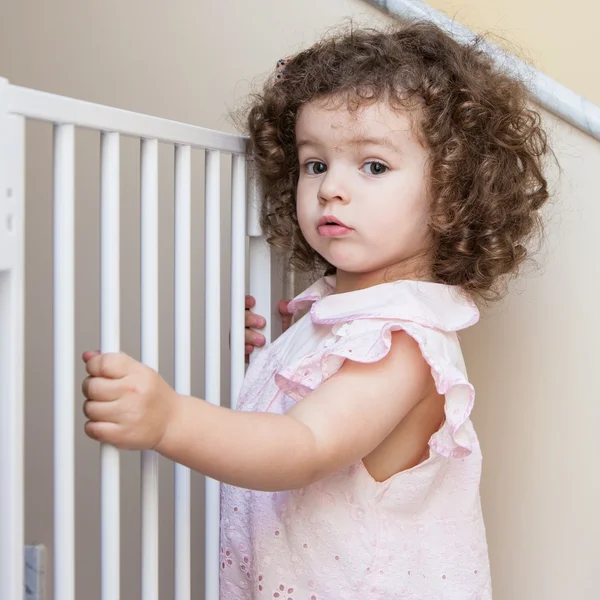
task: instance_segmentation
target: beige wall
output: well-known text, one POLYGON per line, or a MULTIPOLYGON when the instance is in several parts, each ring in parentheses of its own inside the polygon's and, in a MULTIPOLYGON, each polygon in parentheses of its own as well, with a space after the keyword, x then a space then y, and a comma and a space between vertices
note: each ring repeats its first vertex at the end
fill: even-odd
POLYGON ((600 454, 596 441, 600 412, 600 400, 595 381, 599 356, 595 339, 600 335, 600 315, 597 308, 600 291, 600 267, 596 257, 599 214, 596 174, 600 168, 600 143, 545 114, 562 169, 561 176, 552 168, 555 196, 546 214, 547 238, 540 258, 542 269, 518 283, 504 301, 485 314, 480 324, 462 336, 469 373, 477 391, 474 421, 484 452, 482 499, 487 526, 495 600, 596 600, 600 595, 597 577, 600 522, 596 514, 600 501, 600 478, 597 465, 600 454))
MULTIPOLYGON (((563 170, 553 207, 548 211, 549 234, 543 272, 520 283, 520 288, 463 337, 470 373, 479 393, 474 417, 486 458, 482 492, 488 529, 496 600, 594 600, 598 595, 595 573, 600 526, 593 509, 600 504, 600 484, 594 440, 600 411, 592 376, 600 323, 595 307, 600 290, 600 275, 594 242, 599 213, 595 175, 600 169, 600 144, 548 116, 563 170)), ((245 95, 253 78, 270 70, 276 60, 313 41, 326 28, 351 15, 375 24, 386 18, 360 0, 236 2, 232 0, 208 3, 174 1, 169 3, 56 0, 52 3, 6 0, 0 6, 0 74, 19 84, 215 128, 232 130, 226 110, 245 95)), ((26 365, 27 428, 26 541, 52 544, 51 197, 51 130, 36 123, 28 128, 26 365)), ((84 131, 78 135, 77 222, 77 352, 98 345, 98 137, 84 131)), ((77 414, 77 514, 78 598, 99 599, 98 552, 98 447, 81 434, 83 418, 77 414)), ((123 347, 132 354, 139 354, 138 147, 132 140, 123 140, 123 347)), ((161 148, 161 368, 169 381, 172 377, 172 159, 168 148, 161 148)), ((139 562, 138 455, 123 455, 123 599, 139 598, 139 562)), ((166 461, 161 461, 161 597, 172 598, 172 468, 166 461)), ((201 598, 202 562, 202 478, 194 476, 193 543, 194 547, 193 594, 201 598)), ((193 285, 194 323, 194 393, 202 395, 202 285, 198 276, 193 285)), ((196 155, 194 225, 202 228, 202 159, 196 155)), ((194 240, 194 270, 202 269, 202 239, 194 240)), ((223 373, 227 371, 227 351, 223 350, 223 373)))
POLYGON ((553 0, 432 0, 428 4, 454 18, 478 33, 489 33, 496 37, 495 41, 507 47, 532 63, 541 70, 595 103, 600 104, 600 79, 598 75, 597 57, 600 53, 600 38, 599 33, 600 9, 598 4, 589 0, 573 0, 569 2, 553 0))

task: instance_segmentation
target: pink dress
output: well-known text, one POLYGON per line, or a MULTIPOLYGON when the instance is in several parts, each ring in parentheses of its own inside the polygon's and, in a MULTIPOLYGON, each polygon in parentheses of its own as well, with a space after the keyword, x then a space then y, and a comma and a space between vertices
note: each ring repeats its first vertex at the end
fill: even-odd
POLYGON ((305 488, 274 493, 248 490, 222 484, 220 600, 402 600, 490 600, 491 588, 486 539, 480 503, 479 486, 482 460, 480 447, 470 419, 475 392, 468 380, 456 332, 476 323, 480 314, 474 304, 456 289, 440 284, 400 280, 349 293, 335 294, 335 277, 322 278, 293 300, 290 309, 295 312, 312 304, 310 311, 257 357, 247 372, 239 403, 241 411, 284 413, 338 370, 346 358, 361 362, 379 361, 389 351, 392 330, 404 330, 418 342, 440 393, 445 395, 445 422, 429 441, 429 457, 422 463, 383 482, 374 481, 361 461, 305 488))

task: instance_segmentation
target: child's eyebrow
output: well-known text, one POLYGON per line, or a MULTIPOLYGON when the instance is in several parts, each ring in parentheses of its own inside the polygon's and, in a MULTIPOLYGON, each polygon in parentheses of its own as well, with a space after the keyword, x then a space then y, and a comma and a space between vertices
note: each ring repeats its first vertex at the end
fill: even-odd
MULTIPOLYGON (((400 149, 387 137, 380 138, 372 137, 357 137, 342 142, 351 146, 363 146, 370 145, 386 147, 395 152, 400 152, 400 149)), ((297 149, 299 149, 305 146, 317 146, 322 145, 320 141, 308 139, 298 139, 296 143, 297 149)))
POLYGON ((347 141, 348 145, 356 146, 373 145, 378 146, 387 147, 396 152, 399 152, 399 149, 394 144, 388 137, 379 138, 373 137, 357 137, 347 141))

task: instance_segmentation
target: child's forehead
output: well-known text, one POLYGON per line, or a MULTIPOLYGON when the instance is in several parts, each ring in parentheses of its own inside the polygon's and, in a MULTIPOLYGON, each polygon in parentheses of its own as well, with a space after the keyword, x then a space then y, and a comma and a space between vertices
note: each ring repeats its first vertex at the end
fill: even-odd
POLYGON ((319 100, 307 103, 300 109, 296 125, 296 136, 298 145, 302 145, 303 141, 336 139, 351 144, 372 143, 378 141, 383 141, 388 145, 392 145, 394 141, 410 138, 413 126, 414 116, 410 111, 395 110, 387 102, 374 102, 351 108, 344 103, 319 100))

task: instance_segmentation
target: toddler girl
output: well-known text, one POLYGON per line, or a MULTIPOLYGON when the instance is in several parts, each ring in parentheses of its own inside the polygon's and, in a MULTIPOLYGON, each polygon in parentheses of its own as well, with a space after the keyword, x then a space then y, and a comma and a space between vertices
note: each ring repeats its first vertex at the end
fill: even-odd
MULTIPOLYGON (((263 185, 262 227, 271 245, 291 251, 294 268, 325 274, 288 304, 289 312, 310 311, 260 354, 248 369, 236 412, 176 393, 157 373, 124 354, 84 353, 88 377, 84 382, 86 433, 94 439, 128 449, 151 449, 222 482, 221 600, 373 600, 415 599, 490 600, 490 574, 479 493, 482 456, 470 418, 475 393, 465 370, 457 333, 479 320, 475 300, 497 296, 500 285, 526 257, 525 243, 539 228, 539 210, 549 196, 540 165, 547 146, 537 113, 528 108, 525 88, 497 70, 477 46, 463 47, 432 25, 416 23, 388 31, 354 30, 331 37, 279 64, 275 76, 254 99, 249 114, 250 151, 263 185)), ((247 325, 259 318, 248 312, 247 325)))

